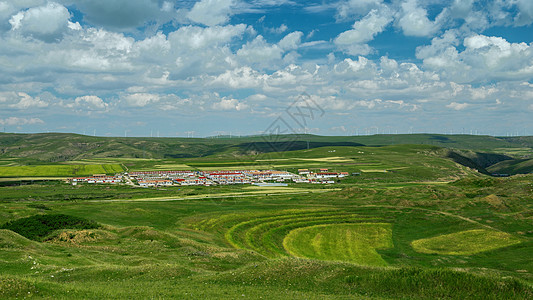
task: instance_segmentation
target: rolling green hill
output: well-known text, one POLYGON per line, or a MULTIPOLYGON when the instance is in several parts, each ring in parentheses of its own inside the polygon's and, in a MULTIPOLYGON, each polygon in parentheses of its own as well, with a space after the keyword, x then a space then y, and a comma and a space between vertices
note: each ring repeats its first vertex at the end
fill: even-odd
POLYGON ((352 174, 331 184, 290 183, 285 187, 262 187, 246 185, 178 186, 146 189, 127 185, 73 185, 57 180, 0 179, 0 299, 33 297, 51 299, 168 299, 514 299, 533 299, 533 261, 529 258, 533 246, 532 215, 533 174, 496 178, 481 174, 512 167, 514 171, 528 170, 531 150, 528 138, 506 138, 422 135, 349 137, 290 136, 196 139, 162 138, 105 138, 63 134, 14 135, 3 133, 0 137, 0 172, 38 172, 49 175, 53 172, 92 172, 101 167, 110 174, 114 169, 139 170, 192 169, 196 170, 273 168, 295 172, 300 168, 325 169, 352 174))
MULTIPOLYGON (((205 157, 215 157, 219 159, 244 157, 253 158, 262 153, 280 152, 337 146, 365 146, 376 147, 405 144, 426 145, 451 149, 444 156, 456 162, 487 174, 491 173, 486 168, 507 160, 505 166, 519 164, 525 159, 533 156, 533 137, 503 137, 460 135, 414 134, 359 136, 327 136, 305 135, 262 136, 199 138, 146 138, 96 137, 73 134, 54 133, 22 134, 0 133, 0 165, 26 165, 110 158, 165 159, 175 159, 205 157)), ((511 174, 523 172, 529 168, 506 168, 511 174)))
POLYGON ((493 173, 504 174, 525 174, 533 172, 533 159, 514 159, 509 161, 503 161, 490 166, 487 170, 493 173))

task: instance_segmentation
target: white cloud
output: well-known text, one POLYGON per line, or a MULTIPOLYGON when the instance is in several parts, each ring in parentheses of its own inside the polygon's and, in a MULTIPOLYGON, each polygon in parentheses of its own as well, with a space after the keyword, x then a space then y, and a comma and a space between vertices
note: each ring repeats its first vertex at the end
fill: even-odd
POLYGON ((227 98, 223 97, 220 101, 213 104, 212 108, 216 110, 225 110, 223 111, 234 110, 239 111, 244 110, 248 108, 248 105, 239 101, 239 100, 231 98, 227 98))
POLYGON ((397 20, 398 26, 402 29, 404 34, 408 36, 430 36, 434 34, 439 28, 439 27, 436 23, 429 20, 427 11, 423 8, 419 6, 417 0, 408 0, 401 4, 401 9, 400 16, 397 20))
POLYGON ((256 71, 249 67, 242 67, 233 70, 229 70, 218 76, 213 80, 212 85, 220 85, 233 88, 256 88, 262 86, 267 78, 267 76, 256 71))
POLYGON ((195 3, 192 9, 187 13, 187 17, 192 21, 196 23, 203 24, 208 26, 212 26, 227 23, 232 13, 232 7, 235 5, 234 0, 202 0, 195 3))
POLYGON ((20 92, 16 94, 20 100, 16 103, 9 105, 10 107, 19 109, 40 108, 47 107, 48 103, 44 101, 43 101, 38 97, 34 98, 27 94, 22 92, 20 92))
POLYGON ((238 25, 216 26, 207 28, 203 28, 195 26, 188 26, 182 27, 176 31, 173 32, 168 35, 168 40, 177 48, 185 47, 193 49, 203 49, 221 45, 222 46, 229 42, 234 38, 242 35, 246 31, 247 26, 243 24, 236 24, 238 25))
POLYGON ((29 125, 40 124, 44 124, 45 122, 38 118, 29 118, 9 117, 5 119, 0 119, 0 124, 3 125, 12 125, 10 126, 17 125, 29 125))
POLYGON ((434 38, 430 46, 419 47, 417 50, 417 58, 422 59, 425 67, 431 70, 438 72, 442 77, 459 82, 469 82, 486 81, 487 79, 506 80, 529 79, 533 74, 533 46, 525 43, 511 43, 500 37, 490 37, 482 35, 472 35, 464 39, 464 49, 461 53, 457 48, 457 38, 452 36, 450 33, 446 33, 443 38, 434 38))
POLYGON ((349 0, 345 1, 339 1, 337 8, 337 18, 344 19, 356 16, 360 16, 365 15, 372 10, 382 6, 384 0, 349 0))
POLYGON ((481 87, 479 88, 472 88, 470 92, 471 94, 472 99, 476 100, 479 99, 485 99, 491 95, 492 95, 498 92, 498 89, 494 87, 481 87))
POLYGON ((519 26, 523 26, 532 24, 533 22, 533 1, 529 0, 515 0, 514 2, 517 6, 519 10, 518 14, 515 17, 514 22, 515 20, 515 25, 519 26))
POLYGON ((282 48, 284 50, 292 50, 297 49, 301 42, 301 39, 303 35, 303 33, 299 31, 295 31, 286 35, 283 39, 278 42, 278 46, 282 48))
POLYGON ((100 98, 96 96, 92 95, 89 95, 85 96, 75 98, 74 107, 83 109, 88 110, 105 110, 108 106, 108 104, 106 103, 100 98))
POLYGON ((287 25, 283 24, 279 25, 281 26, 275 28, 269 29, 268 30, 273 33, 279 34, 283 33, 288 30, 288 29, 287 25))
POLYGON ((255 94, 246 98, 247 100, 260 102, 268 99, 268 96, 267 96, 263 94, 255 94))
POLYGON ((452 102, 449 104, 445 106, 447 107, 456 110, 462 110, 468 107, 470 105, 467 103, 462 103, 452 102))
POLYGON ((369 53, 370 47, 364 44, 374 39, 376 35, 384 31, 386 27, 392 20, 392 18, 388 10, 384 10, 380 11, 376 10, 372 10, 371 12, 359 21, 354 22, 353 29, 341 33, 334 41, 336 45, 351 55, 356 55, 361 54, 365 55, 369 53))
POLYGON ((125 95, 122 99, 125 101, 126 105, 134 107, 144 107, 148 105, 159 101, 160 99, 159 95, 146 93, 137 93, 133 94, 125 95))
POLYGON ((266 42, 262 35, 258 35, 253 41, 249 42, 241 47, 237 52, 237 57, 241 58, 245 63, 252 64, 257 64, 263 67, 273 67, 272 63, 277 60, 281 60, 284 51, 277 45, 273 45, 266 42))
POLYGON ((50 2, 45 6, 31 8, 26 11, 22 11, 12 17, 9 21, 12 27, 12 30, 27 35, 49 42, 55 41, 61 38, 66 30, 69 28, 70 12, 63 6, 54 2, 50 2))

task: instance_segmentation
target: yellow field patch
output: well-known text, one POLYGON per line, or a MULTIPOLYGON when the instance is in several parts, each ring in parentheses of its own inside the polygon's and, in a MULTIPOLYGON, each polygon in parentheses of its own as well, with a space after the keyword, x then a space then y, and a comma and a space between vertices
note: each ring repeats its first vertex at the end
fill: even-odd
POLYGON ((413 241, 411 245, 415 251, 422 253, 448 255, 471 255, 483 252, 497 249, 521 243, 519 239, 507 233, 498 231, 483 229, 475 229, 427 238, 413 241))
POLYGON ((190 166, 183 164, 166 164, 162 165, 154 165, 154 168, 160 170, 190 170, 191 168, 190 166))
POLYGON ((264 169, 268 169, 272 168, 272 166, 266 165, 245 165, 241 166, 230 166, 224 167, 226 166, 208 167, 197 167, 197 169, 204 171, 208 171, 227 170, 249 170, 264 169))
POLYGON ((323 158, 298 158, 298 160, 308 161, 327 162, 350 162, 354 160, 348 158, 342 157, 325 157, 323 158))

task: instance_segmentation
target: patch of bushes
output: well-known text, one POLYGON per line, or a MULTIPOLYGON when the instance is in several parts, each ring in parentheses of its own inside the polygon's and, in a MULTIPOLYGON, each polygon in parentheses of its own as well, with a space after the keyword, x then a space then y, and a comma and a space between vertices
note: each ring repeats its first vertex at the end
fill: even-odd
POLYGON ((498 185, 502 181, 492 178, 479 178, 475 177, 477 178, 466 178, 460 179, 452 183, 452 184, 456 186, 467 187, 474 187, 478 188, 491 187, 498 185))
POLYGON ((44 210, 50 210, 52 209, 43 204, 37 203, 31 203, 33 204, 28 204, 27 207, 32 208, 44 210))
POLYGON ((101 227, 96 222, 77 217, 61 214, 49 214, 45 215, 34 215, 29 217, 23 218, 8 222, 2 225, 0 229, 6 229, 11 230, 29 239, 39 241, 54 231, 61 229, 95 229, 101 227))

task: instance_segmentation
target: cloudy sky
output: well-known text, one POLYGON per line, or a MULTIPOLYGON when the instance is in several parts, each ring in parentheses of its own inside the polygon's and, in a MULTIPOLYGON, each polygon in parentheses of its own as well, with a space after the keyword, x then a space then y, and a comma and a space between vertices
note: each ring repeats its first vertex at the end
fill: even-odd
POLYGON ((498 135, 533 135, 533 0, 343 0, 337 1, 297 0, 0 0, 0 127, 7 132, 72 132, 91 135, 114 136, 197 136, 260 134, 281 120, 291 132, 307 132, 324 135, 425 132, 444 133, 472 133, 498 135), (315 113, 304 122, 293 122, 287 109, 295 101, 304 98, 316 106, 315 113))

